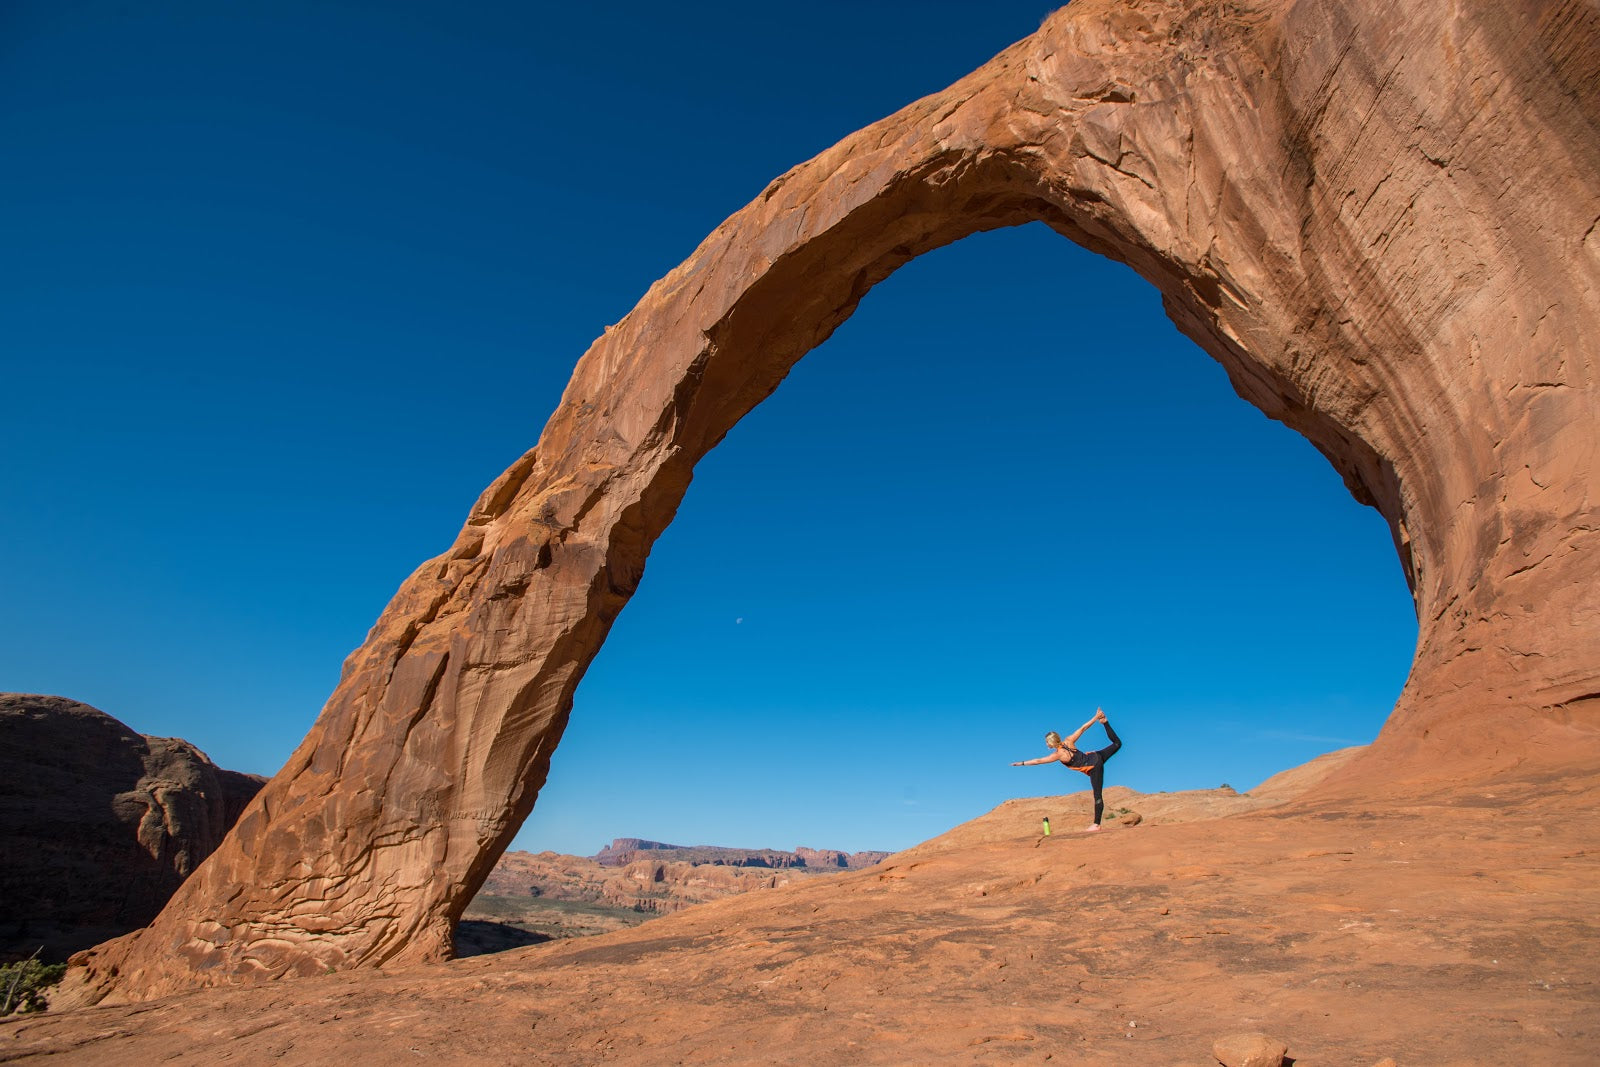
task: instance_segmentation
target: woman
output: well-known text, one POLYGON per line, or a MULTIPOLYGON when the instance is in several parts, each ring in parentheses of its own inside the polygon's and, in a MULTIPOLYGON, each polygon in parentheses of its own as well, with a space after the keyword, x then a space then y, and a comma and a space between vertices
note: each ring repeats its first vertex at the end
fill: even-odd
POLYGON ((1102 792, 1104 775, 1104 764, 1121 748, 1121 743, 1102 709, 1097 708, 1095 716, 1076 731, 1065 741, 1054 731, 1047 733, 1045 739, 1054 751, 1050 755, 1023 761, 1013 762, 1011 766, 1031 766, 1058 762, 1089 777, 1093 792, 1094 806, 1094 820, 1086 831, 1099 831, 1103 812, 1102 792), (1083 752, 1075 748, 1076 742, 1096 723, 1102 724, 1112 744, 1099 750, 1083 752))

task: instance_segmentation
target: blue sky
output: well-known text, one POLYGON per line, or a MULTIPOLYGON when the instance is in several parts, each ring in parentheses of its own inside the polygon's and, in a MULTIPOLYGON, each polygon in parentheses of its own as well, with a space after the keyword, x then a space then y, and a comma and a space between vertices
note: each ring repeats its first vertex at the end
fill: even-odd
MULTIPOLYGON (((187 737, 225 766, 271 774, 310 726, 348 654, 413 567, 447 547, 480 489, 533 442, 587 343, 775 175, 918 96, 941 88, 1035 29, 1050 5, 1011 3, 741 5, 295 4, 13 2, 0 7, 0 233, 0 347, 8 419, 0 466, 0 689, 58 693, 94 704, 146 733, 187 737)), ((1234 396, 1220 368, 1168 324, 1151 286, 1037 226, 978 236, 915 261, 889 280, 701 465, 678 519, 656 546, 641 588, 580 688, 572 723, 518 847, 592 853, 613 836, 762 847, 904 848, 1013 797, 1081 788, 1063 769, 1008 767, 1105 705, 1126 742, 1108 778, 1146 790, 1253 784, 1275 771, 1376 733, 1405 680, 1417 628, 1384 521, 1355 503, 1314 448, 1234 396)))

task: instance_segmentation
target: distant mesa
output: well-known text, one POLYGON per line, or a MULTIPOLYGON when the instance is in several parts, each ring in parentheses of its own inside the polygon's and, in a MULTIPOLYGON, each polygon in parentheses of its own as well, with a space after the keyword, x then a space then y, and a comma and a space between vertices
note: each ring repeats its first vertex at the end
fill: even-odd
POLYGON ((859 869, 876 865, 888 857, 892 853, 881 851, 865 851, 850 853, 834 850, 797 847, 795 852, 808 868, 832 868, 859 869))
POLYGON ((717 846, 682 846, 635 838, 616 838, 592 857, 601 867, 620 867, 639 860, 723 866, 778 869, 796 868, 825 869, 859 869, 879 863, 891 853, 882 851, 867 851, 852 853, 836 850, 799 847, 792 851, 765 849, 745 849, 717 846))
POLYGON ((95 707, 59 696, 0 693, 0 849, 7 859, 0 867, 0 958, 25 957, 38 948, 42 959, 53 961, 151 922, 175 890, 215 848, 266 779, 220 768, 188 741, 142 735, 95 707))
POLYGON ((792 851, 704 846, 687 847, 639 838, 617 838, 591 858, 546 852, 509 851, 501 857, 462 916, 454 937, 455 955, 479 955, 543 941, 611 932, 634 926, 652 917, 672 914, 692 906, 760 890, 773 889, 874 866, 891 854, 880 851, 851 852, 800 847, 792 851))

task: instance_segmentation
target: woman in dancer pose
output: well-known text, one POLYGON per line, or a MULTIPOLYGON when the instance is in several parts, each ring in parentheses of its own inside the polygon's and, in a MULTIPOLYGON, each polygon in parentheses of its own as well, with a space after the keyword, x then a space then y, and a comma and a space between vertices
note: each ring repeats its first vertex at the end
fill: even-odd
POLYGON ((1064 740, 1055 730, 1048 732, 1044 738, 1053 751, 1049 755, 1029 760, 1013 762, 1011 766, 1032 766, 1058 762, 1089 777, 1094 799, 1094 819, 1087 831, 1100 831, 1103 811, 1102 791, 1104 776, 1104 764, 1121 748, 1121 743, 1103 711, 1098 707, 1095 716, 1064 740), (1087 752, 1080 751, 1076 746, 1077 741, 1096 723, 1102 724, 1111 743, 1105 748, 1087 752))

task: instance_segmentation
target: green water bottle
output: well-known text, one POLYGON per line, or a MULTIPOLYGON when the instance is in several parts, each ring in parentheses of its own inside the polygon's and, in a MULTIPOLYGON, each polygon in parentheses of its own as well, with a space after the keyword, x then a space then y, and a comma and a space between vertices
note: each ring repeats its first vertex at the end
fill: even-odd
POLYGON ((1051 832, 1050 822, 1047 816, 1042 819, 1043 825, 1043 832, 1044 836, 1049 836, 1051 832))

